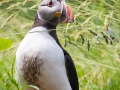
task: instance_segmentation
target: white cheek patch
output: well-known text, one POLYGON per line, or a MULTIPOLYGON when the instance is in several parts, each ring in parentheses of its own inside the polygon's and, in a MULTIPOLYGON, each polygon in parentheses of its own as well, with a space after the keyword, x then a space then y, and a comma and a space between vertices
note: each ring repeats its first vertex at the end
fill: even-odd
POLYGON ((46 21, 49 21, 54 18, 54 14, 55 12, 54 8, 46 6, 39 6, 38 10, 37 11, 39 19, 46 21))
POLYGON ((40 6, 39 6, 37 11, 38 17, 40 20, 48 22, 55 18, 55 16, 54 16, 56 12, 60 12, 61 10, 61 3, 60 2, 56 0, 52 0, 53 5, 50 7, 46 4, 50 2, 47 0, 45 2, 44 0, 40 6), (42 5, 43 3, 43 7, 42 5), (45 4, 45 5, 44 6, 44 4, 45 4))

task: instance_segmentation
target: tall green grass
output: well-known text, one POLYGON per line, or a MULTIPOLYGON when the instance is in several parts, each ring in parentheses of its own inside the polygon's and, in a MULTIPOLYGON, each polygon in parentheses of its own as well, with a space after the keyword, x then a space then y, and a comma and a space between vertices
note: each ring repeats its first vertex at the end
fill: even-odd
MULTIPOLYGON (((57 33, 60 41, 63 47, 69 52, 73 59, 75 63, 77 71, 79 78, 79 85, 81 89, 82 90, 120 90, 120 69, 119 71, 120 65, 120 42, 119 44, 120 36, 120 2, 119 0, 66 0, 67 4, 71 7, 74 13, 75 18, 75 22, 70 24, 60 24, 57 28, 57 33), (113 33, 108 33, 111 32, 113 33)), ((24 37, 25 35, 30 29, 34 21, 35 14, 40 1, 36 0, 1 0, 0 3, 0 69, 0 90, 21 90, 19 85, 17 81, 15 79, 16 77, 14 64, 15 62, 15 53, 18 46, 21 41, 24 37), (7 40, 9 41, 4 41, 7 40)))

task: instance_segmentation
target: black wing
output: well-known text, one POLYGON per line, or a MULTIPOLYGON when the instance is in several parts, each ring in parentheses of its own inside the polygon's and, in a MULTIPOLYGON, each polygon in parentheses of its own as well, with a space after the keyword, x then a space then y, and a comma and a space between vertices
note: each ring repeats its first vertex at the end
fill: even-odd
POLYGON ((66 69, 69 81, 72 88, 72 90, 79 90, 78 76, 77 75, 75 66, 73 61, 69 54, 64 50, 63 49, 65 57, 65 61, 66 69))
POLYGON ((72 88, 72 90, 79 90, 78 76, 77 75, 74 63, 72 59, 68 53, 64 50, 59 42, 59 41, 56 34, 56 30, 52 30, 54 31, 50 32, 50 35, 55 39, 57 43, 63 50, 65 58, 66 69, 67 73, 68 79, 72 88))

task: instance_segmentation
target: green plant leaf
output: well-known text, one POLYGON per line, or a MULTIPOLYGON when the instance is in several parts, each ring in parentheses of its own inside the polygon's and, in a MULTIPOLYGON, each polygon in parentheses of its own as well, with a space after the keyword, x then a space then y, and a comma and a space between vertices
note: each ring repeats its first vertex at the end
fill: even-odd
POLYGON ((0 38, 0 51, 5 50, 11 47, 11 46, 13 42, 9 39, 4 38, 0 38))

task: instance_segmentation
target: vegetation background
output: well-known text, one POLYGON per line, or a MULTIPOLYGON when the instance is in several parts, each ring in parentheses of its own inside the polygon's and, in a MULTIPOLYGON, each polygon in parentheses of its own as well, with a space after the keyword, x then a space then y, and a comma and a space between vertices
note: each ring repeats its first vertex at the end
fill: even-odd
MULTIPOLYGON (((59 39, 64 48, 69 52, 73 59, 75 63, 79 78, 79 85, 81 89, 82 90, 120 90, 120 69, 119 71, 120 65, 120 41, 119 43, 120 37, 120 0, 66 0, 67 4, 71 7, 74 13, 75 18, 75 22, 71 24, 62 24, 57 27, 57 31, 59 39)), ((37 8, 40 2, 40 0, 0 0, 0 90, 23 90, 24 88, 21 89, 18 83, 15 79, 15 69, 14 65, 15 59, 15 53, 18 46, 24 37, 25 35, 30 29, 33 23, 37 8)))

